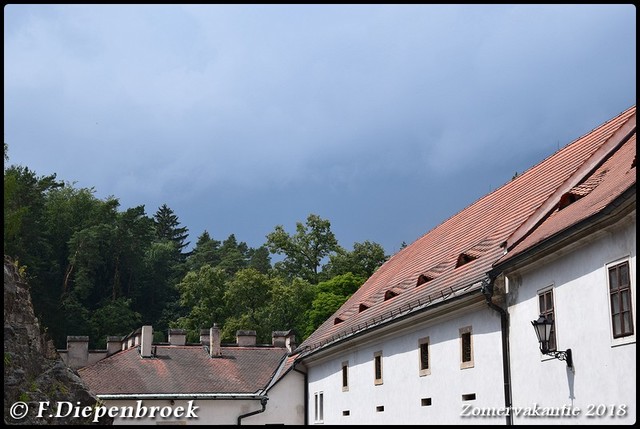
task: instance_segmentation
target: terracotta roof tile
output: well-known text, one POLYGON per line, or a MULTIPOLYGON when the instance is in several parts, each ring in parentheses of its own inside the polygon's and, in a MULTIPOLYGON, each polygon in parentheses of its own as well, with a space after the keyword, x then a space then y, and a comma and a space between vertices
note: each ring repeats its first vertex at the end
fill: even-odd
MULTIPOLYGON (((442 223, 394 255, 373 274, 338 310, 301 344, 298 350, 306 352, 316 349, 338 339, 366 329, 374 323, 392 318, 401 313, 417 311, 436 302, 449 298, 472 288, 479 288, 479 283, 504 252, 503 245, 512 234, 541 208, 545 202, 595 154, 624 127, 631 118, 635 121, 635 105, 616 117, 569 144, 500 188, 478 200, 442 223), (457 257, 466 252, 471 257, 476 259, 456 268, 457 257), (431 280, 417 287, 418 276, 428 273, 434 274, 431 280), (392 299, 384 300, 384 293, 390 289, 401 292, 392 299), (361 303, 369 307, 364 311, 358 311, 361 303), (343 319, 341 323, 333 324, 336 317, 343 319)), ((593 192, 601 188, 601 183, 593 192)))
POLYGON ((636 155, 636 135, 634 134, 623 146, 614 153, 591 175, 581 184, 573 188, 571 192, 580 197, 574 201, 561 204, 535 230, 512 249, 498 263, 502 263, 513 258, 521 253, 599 212, 625 191, 636 183, 636 169, 633 161, 636 155))
POLYGON ((155 358, 141 358, 136 347, 119 352, 92 365, 78 370, 81 377, 96 394, 165 394, 178 393, 182 394, 197 393, 254 393, 265 388, 280 365, 287 352, 286 348, 266 347, 222 347, 222 357, 211 358, 202 346, 153 346, 157 349, 155 358))

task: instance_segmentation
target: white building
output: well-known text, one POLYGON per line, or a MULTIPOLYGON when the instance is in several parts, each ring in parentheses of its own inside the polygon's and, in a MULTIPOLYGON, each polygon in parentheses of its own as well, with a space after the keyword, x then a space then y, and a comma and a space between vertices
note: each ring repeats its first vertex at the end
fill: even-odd
POLYGON ((635 114, 607 140, 601 152, 584 164, 586 175, 582 174, 559 189, 537 215, 544 220, 530 233, 516 233, 509 241, 509 251, 494 269, 506 278, 510 318, 511 382, 514 408, 527 409, 537 404, 541 409, 573 409, 575 417, 513 417, 516 424, 574 423, 585 424, 633 424, 636 418, 636 159, 635 114), (552 317, 554 326, 551 348, 560 353, 571 349, 572 367, 538 350, 538 341, 531 324, 540 313, 552 317))
MULTIPOLYGON (((447 220, 389 259, 364 285, 296 350, 298 364, 308 368, 307 410, 310 424, 482 424, 541 423, 544 419, 513 416, 511 406, 558 405, 566 404, 584 407, 604 405, 625 405, 629 420, 572 418, 564 422, 627 423, 635 421, 635 307, 631 335, 612 339, 605 273, 613 266, 626 262, 635 268, 635 106, 577 140, 447 220), (538 295, 549 287, 554 291, 558 346, 573 348, 576 373, 565 371, 565 364, 540 354, 531 321, 539 316, 538 295), (606 198, 593 198, 621 180, 632 187, 634 214, 625 212, 613 225, 592 224, 584 229, 580 213, 594 223, 606 198), (547 226, 563 231, 554 248, 548 248, 547 226), (574 216, 554 215, 554 209, 588 195, 560 211, 574 216)), ((635 295, 635 270, 630 268, 631 296, 635 295)), ((613 187, 606 195, 610 196, 620 189, 613 187)))

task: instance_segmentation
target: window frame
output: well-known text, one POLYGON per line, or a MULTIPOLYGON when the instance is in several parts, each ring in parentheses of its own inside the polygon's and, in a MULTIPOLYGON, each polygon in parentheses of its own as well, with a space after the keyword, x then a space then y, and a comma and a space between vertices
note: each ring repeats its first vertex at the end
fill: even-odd
POLYGON ((460 369, 466 369, 474 367, 474 352, 473 339, 472 326, 466 326, 459 329, 459 338, 460 348, 459 346, 460 356, 459 360, 460 362, 460 369), (467 334, 469 335, 469 343, 470 361, 464 361, 464 344, 463 335, 467 334))
POLYGON ((314 393, 314 406, 315 404, 314 413, 314 423, 318 424, 324 422, 323 418, 324 416, 323 407, 324 409, 324 399, 323 401, 324 391, 318 391, 314 393))
POLYGON ((617 259, 605 264, 604 269, 606 292, 607 308, 608 312, 607 314, 609 326, 609 333, 612 347, 628 344, 635 344, 636 340, 636 308, 635 299, 636 289, 634 264, 632 264, 629 256, 617 259), (631 321, 633 333, 625 336, 614 336, 613 315, 613 311, 611 303, 610 268, 626 263, 628 269, 629 283, 631 321))
POLYGON ((380 351, 374 352, 374 385, 383 385, 383 357, 381 349, 380 351), (380 377, 378 379, 378 372, 380 373, 380 377))
POLYGON ((554 292, 554 286, 550 285, 537 291, 537 299, 538 315, 544 314, 546 318, 550 314, 552 314, 552 325, 548 349, 553 352, 558 350, 558 338, 556 321, 557 317, 556 300, 554 292), (551 296, 551 310, 548 309, 548 305, 547 296, 551 296), (541 306, 541 297, 544 297, 544 310, 541 306))
POLYGON ((342 391, 344 392, 349 391, 349 361, 347 360, 348 361, 343 361, 341 365, 342 370, 341 374, 342 382, 342 391))
POLYGON ((430 341, 428 336, 418 340, 418 360, 419 376, 421 377, 426 376, 431 374, 431 364, 430 341), (427 365, 425 368, 423 365, 424 360, 423 355, 423 347, 426 351, 427 357, 426 362, 427 360, 427 365))

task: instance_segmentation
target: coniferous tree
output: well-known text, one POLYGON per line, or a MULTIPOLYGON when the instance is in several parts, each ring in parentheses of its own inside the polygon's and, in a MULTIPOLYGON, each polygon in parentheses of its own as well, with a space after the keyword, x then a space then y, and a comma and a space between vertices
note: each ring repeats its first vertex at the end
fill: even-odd
POLYGON ((177 215, 164 203, 157 211, 154 217, 156 228, 156 233, 159 240, 167 240, 175 242, 179 251, 182 252, 183 249, 191 243, 185 241, 188 237, 188 227, 181 227, 177 215))

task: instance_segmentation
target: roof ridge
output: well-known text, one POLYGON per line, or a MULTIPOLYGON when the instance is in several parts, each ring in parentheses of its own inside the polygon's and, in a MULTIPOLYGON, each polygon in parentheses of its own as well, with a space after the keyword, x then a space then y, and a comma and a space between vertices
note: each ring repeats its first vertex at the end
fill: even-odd
MULTIPOLYGON (((429 230, 420 236, 404 248, 397 252, 396 254, 398 254, 433 231, 453 218, 482 200, 492 195, 513 182, 522 180, 523 176, 550 159, 586 137, 595 131, 602 128, 608 124, 619 119, 632 110, 635 110, 636 104, 624 110, 614 117, 604 122, 577 138, 568 143, 564 146, 546 157, 542 160, 525 170, 521 174, 496 188, 492 191, 479 197, 468 205, 456 212, 452 214, 447 218, 433 227, 429 230)), ((390 257, 385 263, 389 261, 390 257)))
MULTIPOLYGON (((562 195, 580 183, 591 175, 622 145, 635 133, 636 127, 636 111, 629 115, 625 121, 621 123, 617 129, 607 136, 605 140, 575 169, 573 173, 562 182, 522 224, 512 232, 512 234, 506 239, 507 251, 512 248, 534 230, 537 224, 543 221, 552 211, 557 205, 562 195)), ((606 123, 582 137, 583 139, 592 134, 605 127, 606 123)), ((621 118, 620 115, 615 118, 621 118)))

